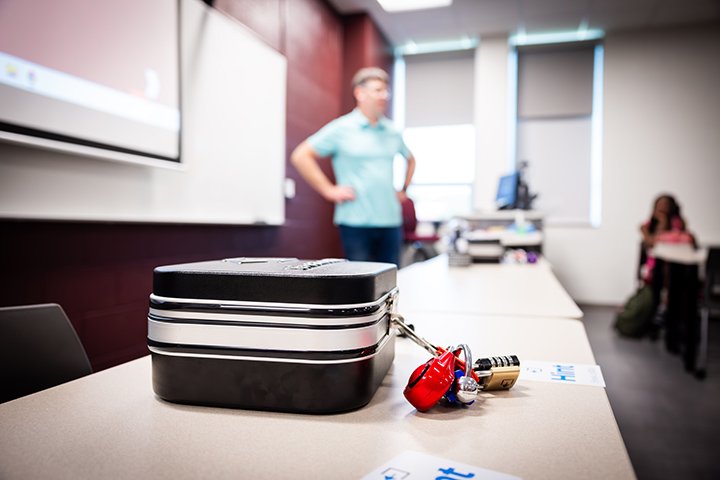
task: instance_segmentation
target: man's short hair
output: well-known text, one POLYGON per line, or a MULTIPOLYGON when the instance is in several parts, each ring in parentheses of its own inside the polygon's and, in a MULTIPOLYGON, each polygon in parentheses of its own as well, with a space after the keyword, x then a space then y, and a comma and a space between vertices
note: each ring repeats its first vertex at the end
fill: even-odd
POLYGON ((367 67, 359 70, 354 76, 352 82, 352 87, 353 89, 358 86, 361 86, 370 80, 379 80, 385 82, 383 83, 389 84, 389 77, 387 73, 383 70, 379 68, 375 67, 367 67))

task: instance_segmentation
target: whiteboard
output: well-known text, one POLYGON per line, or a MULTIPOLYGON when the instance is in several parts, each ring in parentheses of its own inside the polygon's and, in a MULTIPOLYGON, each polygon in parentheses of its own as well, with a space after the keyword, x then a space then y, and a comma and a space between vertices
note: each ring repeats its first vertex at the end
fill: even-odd
POLYGON ((140 164, 94 158, 87 151, 59 150, 51 145, 30 147, 12 143, 0 143, 0 217, 35 219, 229 224, 283 224, 285 215, 283 188, 285 168, 286 59, 238 22, 196 0, 181 0, 181 54, 182 122, 181 164, 177 166, 154 163, 140 164))

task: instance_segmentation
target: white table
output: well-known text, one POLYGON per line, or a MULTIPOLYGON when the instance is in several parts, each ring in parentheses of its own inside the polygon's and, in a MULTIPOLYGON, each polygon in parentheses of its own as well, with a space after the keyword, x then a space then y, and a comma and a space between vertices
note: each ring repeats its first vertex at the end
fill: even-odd
MULTIPOLYGON (((317 416, 174 405, 155 398, 151 388, 150 358, 143 358, 0 406, 0 478, 139 479, 251 478, 255 479, 324 478, 359 478, 405 450, 414 450, 530 479, 634 479, 634 474, 604 389, 597 387, 525 381, 506 392, 483 393, 477 403, 468 409, 437 407, 425 414, 417 413, 401 394, 411 371, 429 356, 407 339, 397 339, 395 364, 369 405, 351 413, 317 416)), ((447 313, 439 323, 433 314, 417 314, 414 318, 418 332, 440 343, 466 341, 478 355, 515 354, 524 359, 586 363, 594 362, 582 323, 562 318, 482 317, 447 313)))
POLYGON ((707 249, 695 249, 692 245, 684 244, 666 243, 658 242, 652 250, 652 255, 660 259, 670 262, 688 265, 701 265, 705 263, 708 254, 707 249))
POLYGON ((398 284, 400 291, 400 312, 405 314, 415 312, 445 312, 490 315, 545 316, 555 317, 582 318, 582 312, 555 277, 549 264, 544 261, 534 264, 476 264, 466 267, 449 267, 444 254, 430 260, 414 264, 399 271, 398 284))

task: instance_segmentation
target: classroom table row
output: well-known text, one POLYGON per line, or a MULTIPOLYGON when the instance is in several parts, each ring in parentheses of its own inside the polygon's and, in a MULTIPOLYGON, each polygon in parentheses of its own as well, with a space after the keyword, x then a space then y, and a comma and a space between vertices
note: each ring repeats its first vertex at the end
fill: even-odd
POLYGON ((580 319, 583 314, 555 276, 549 263, 542 259, 538 263, 514 264, 491 264, 481 263, 463 267, 448 266, 447 255, 440 255, 430 260, 414 264, 401 270, 398 275, 398 284, 400 291, 400 312, 432 312, 475 313, 485 315, 548 316, 580 319))
MULTIPOLYGON (((634 478, 633 470, 604 389, 598 386, 562 384, 522 379, 509 391, 483 392, 473 406, 459 408, 442 405, 420 414, 405 399, 402 392, 412 371, 430 355, 406 338, 396 338, 395 363, 368 405, 353 412, 331 415, 308 415, 177 405, 160 400, 151 389, 151 357, 146 357, 0 406, 0 478, 164 478, 173 479, 196 478, 360 478, 404 452, 415 451, 527 479, 634 478)), ((441 344, 468 343, 476 356, 515 354, 523 361, 595 363, 582 323, 567 318, 449 313, 440 318, 433 312, 416 312, 413 317, 417 330, 441 344)))

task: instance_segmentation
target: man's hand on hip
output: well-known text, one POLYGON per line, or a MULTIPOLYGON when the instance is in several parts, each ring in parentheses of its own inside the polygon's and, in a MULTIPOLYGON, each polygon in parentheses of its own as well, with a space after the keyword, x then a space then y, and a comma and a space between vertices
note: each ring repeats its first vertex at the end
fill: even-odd
POLYGON ((322 194, 325 199, 334 203, 341 203, 355 199, 355 193, 353 188, 349 186, 343 185, 332 185, 322 194))

